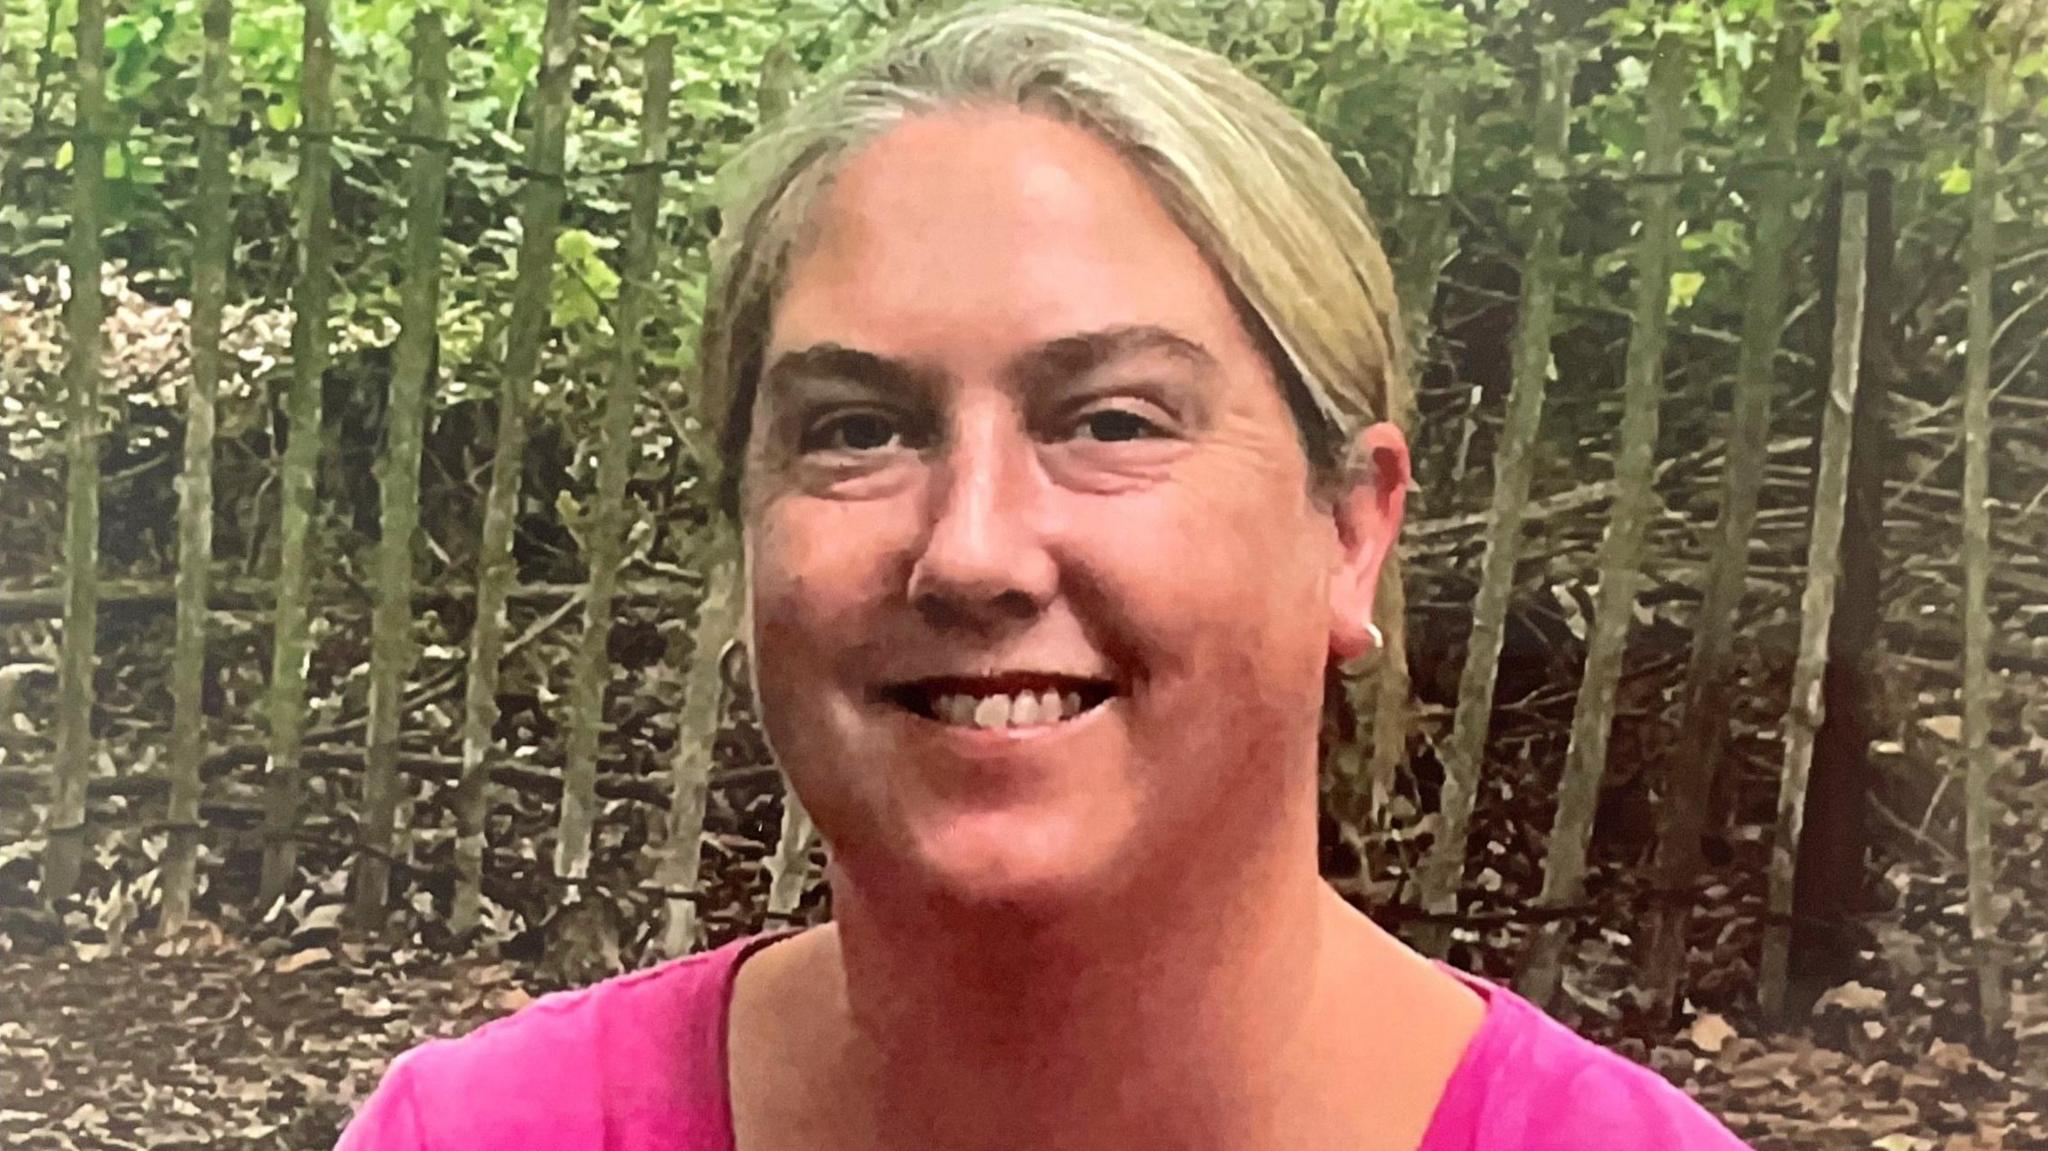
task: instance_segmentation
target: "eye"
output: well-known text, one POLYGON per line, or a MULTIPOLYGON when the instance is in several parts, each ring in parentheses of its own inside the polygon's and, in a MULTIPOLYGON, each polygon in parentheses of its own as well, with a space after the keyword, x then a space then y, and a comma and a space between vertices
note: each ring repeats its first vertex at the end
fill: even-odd
POLYGON ((1160 435, 1164 432, 1160 425, 1138 413, 1120 408, 1103 408, 1083 415, 1077 425, 1077 435, 1101 442, 1126 442, 1160 435))
POLYGON ((851 412, 831 417, 812 425, 803 435, 800 447, 804 453, 821 452, 865 453, 886 449, 901 440, 901 433, 895 421, 886 414, 878 411, 866 410, 851 412))

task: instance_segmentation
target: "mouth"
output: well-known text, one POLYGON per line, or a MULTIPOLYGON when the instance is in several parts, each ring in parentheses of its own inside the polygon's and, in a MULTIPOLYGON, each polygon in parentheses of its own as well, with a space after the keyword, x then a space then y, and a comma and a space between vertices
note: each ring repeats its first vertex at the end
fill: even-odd
POLYGON ((1106 679, 1037 673, 1019 673, 979 677, 938 677, 909 681, 882 689, 882 698, 927 720, 953 727, 988 730, 1053 726, 1072 721, 1100 707, 1119 694, 1115 682, 1106 679))

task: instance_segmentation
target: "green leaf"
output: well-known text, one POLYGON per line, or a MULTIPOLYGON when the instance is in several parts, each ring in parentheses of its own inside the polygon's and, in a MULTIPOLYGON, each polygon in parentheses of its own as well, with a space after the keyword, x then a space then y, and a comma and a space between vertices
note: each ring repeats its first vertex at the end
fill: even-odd
POLYGON ((1705 283, 1705 274, 1696 272, 1678 272, 1671 275, 1667 307, 1668 312, 1675 313, 1691 305, 1693 301, 1705 283))
POLYGON ((1950 165, 1939 177, 1941 193, 1952 196, 1968 194, 1973 187, 1973 176, 1971 170, 1957 162, 1950 165))
POLYGON ((553 321, 559 327, 569 327, 579 323, 593 323, 601 317, 603 304, 616 299, 621 279, 600 254, 602 249, 616 246, 617 240, 601 239, 586 230, 571 228, 558 233, 556 243, 557 266, 552 303, 553 321))

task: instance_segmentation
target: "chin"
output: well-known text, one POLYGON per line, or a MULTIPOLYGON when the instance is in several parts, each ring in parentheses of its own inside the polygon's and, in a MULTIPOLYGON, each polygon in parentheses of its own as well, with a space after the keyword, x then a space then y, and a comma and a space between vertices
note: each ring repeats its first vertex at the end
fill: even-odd
POLYGON ((1007 914, 1026 921, 1052 918, 1102 902, 1122 886, 1125 869, 1119 863, 1119 852, 1095 829, 1038 813, 1011 811, 948 815, 940 826, 918 828, 913 837, 919 848, 899 864, 913 873, 903 878, 923 889, 925 899, 964 911, 1007 914))

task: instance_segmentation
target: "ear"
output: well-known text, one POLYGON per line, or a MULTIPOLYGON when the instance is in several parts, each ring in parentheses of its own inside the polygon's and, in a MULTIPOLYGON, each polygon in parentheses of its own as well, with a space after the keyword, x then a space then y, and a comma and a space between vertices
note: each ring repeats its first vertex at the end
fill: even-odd
POLYGON ((1352 446, 1348 481, 1331 506, 1338 534, 1338 549, 1329 584, 1331 652, 1341 662, 1348 662, 1371 652, 1375 645, 1368 625, 1372 622, 1376 590, 1382 568, 1399 535, 1411 478, 1409 450, 1404 437, 1396 425, 1384 421, 1360 431, 1352 446))

